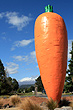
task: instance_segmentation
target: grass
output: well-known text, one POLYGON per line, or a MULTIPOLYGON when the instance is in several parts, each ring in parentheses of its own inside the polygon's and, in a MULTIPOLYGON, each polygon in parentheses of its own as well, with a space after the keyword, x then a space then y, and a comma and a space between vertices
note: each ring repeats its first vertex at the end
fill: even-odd
POLYGON ((25 93, 24 96, 28 96, 29 95, 30 96, 35 95, 31 92, 27 93, 25 93))
POLYGON ((19 104, 20 102, 21 104, 21 98, 17 95, 12 95, 10 98, 10 100, 14 106, 19 104))
POLYGON ((0 110, 2 108, 3 102, 3 98, 0 98, 0 110))
POLYGON ((9 98, 11 96, 7 95, 1 95, 0 98, 5 98, 3 97, 9 98))
MULTIPOLYGON (((25 98, 28 99, 23 102, 21 102, 21 100, 19 96, 17 95, 15 95, 11 96, 11 97, 7 95, 5 95, 0 97, 3 97, 3 98, 1 98, 0 99, 0 108, 3 104, 3 100, 5 99, 2 99, 5 97, 8 97, 6 98, 10 97, 10 98, 10 100, 15 107, 16 105, 20 104, 20 108, 24 110, 41 110, 43 109, 41 108, 37 105, 33 103, 35 102, 32 102, 32 100, 25 98), (27 107, 26 108, 26 106, 27 106, 27 107), (29 109, 29 108, 30 108, 31 109, 29 109)), ((61 103, 60 101, 59 105, 56 103, 58 102, 56 102, 51 99, 48 101, 47 105, 48 109, 53 110, 58 107, 67 106, 71 106, 73 109, 73 101, 72 103, 68 102, 70 101, 65 98, 64 97, 62 101, 61 99, 61 103)), ((22 96, 34 96, 32 92, 28 93, 23 94, 25 95, 19 95, 22 96)))
POLYGON ((72 93, 62 93, 62 95, 72 95, 72 93))
POLYGON ((40 106, 35 104, 33 101, 28 98, 26 98, 25 101, 23 101, 20 105, 20 109, 25 110, 43 110, 40 106))
MULTIPOLYGON (((18 93, 19 96, 36 96, 31 92, 27 93, 23 93, 22 95, 22 93, 18 93)), ((1 95, 0 98, 8 98, 12 95, 1 95)), ((36 93, 39 94, 43 94, 45 93, 39 92, 36 93)))
MULTIPOLYGON (((19 94, 19 96, 34 96, 35 95, 31 92, 27 93, 25 93, 22 95, 22 93, 19 94)), ((1 95, 0 98, 8 98, 12 95, 1 95)))
POLYGON ((17 107, 13 108, 12 108, 0 109, 1 110, 21 110, 17 107))
POLYGON ((48 109, 53 110, 58 107, 58 105, 57 101, 55 101, 51 98, 50 98, 47 103, 47 105, 48 109))

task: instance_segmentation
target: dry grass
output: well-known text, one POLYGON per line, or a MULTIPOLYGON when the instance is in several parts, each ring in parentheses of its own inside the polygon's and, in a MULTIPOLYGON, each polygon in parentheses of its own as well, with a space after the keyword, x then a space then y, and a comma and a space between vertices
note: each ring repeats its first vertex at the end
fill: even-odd
POLYGON ((50 98, 47 103, 47 105, 48 109, 53 110, 58 107, 58 105, 57 101, 55 101, 51 98, 50 98))
POLYGON ((70 104, 70 108, 71 106, 73 110, 73 102, 71 102, 70 104))
POLYGON ((25 110, 43 110, 40 106, 35 104, 31 99, 27 98, 20 104, 20 109, 25 110))
POLYGON ((21 103, 21 98, 17 95, 12 95, 10 98, 10 100, 14 106, 19 105, 17 104, 21 103))
POLYGON ((0 108, 1 108, 3 104, 3 100, 5 99, 1 98, 0 99, 0 108))
POLYGON ((12 108, 0 109, 1 110, 21 110, 17 107, 13 108, 12 108))

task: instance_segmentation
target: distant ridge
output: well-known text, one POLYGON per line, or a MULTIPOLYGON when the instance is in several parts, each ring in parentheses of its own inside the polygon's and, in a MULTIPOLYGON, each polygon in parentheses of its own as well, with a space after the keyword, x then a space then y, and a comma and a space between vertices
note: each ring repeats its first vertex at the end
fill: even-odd
POLYGON ((30 86, 35 86, 35 84, 26 84, 24 85, 20 85, 19 87, 23 89, 28 88, 32 87, 30 86))
POLYGON ((35 84, 35 80, 33 81, 22 81, 24 82, 18 81, 19 85, 30 85, 35 84))

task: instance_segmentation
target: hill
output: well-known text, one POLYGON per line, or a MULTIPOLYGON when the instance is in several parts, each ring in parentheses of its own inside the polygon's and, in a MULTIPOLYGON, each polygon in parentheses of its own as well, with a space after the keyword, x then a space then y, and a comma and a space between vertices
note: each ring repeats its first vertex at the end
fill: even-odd
POLYGON ((25 89, 26 88, 30 88, 31 86, 35 86, 35 84, 27 84, 25 85, 20 85, 19 88, 25 89))

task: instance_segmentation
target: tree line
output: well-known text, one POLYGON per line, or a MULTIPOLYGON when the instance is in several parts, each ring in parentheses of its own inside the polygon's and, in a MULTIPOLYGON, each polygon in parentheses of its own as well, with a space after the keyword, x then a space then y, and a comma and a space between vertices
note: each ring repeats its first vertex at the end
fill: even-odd
POLYGON ((68 62, 69 62, 68 68, 66 72, 66 76, 65 80, 64 89, 65 92, 73 92, 73 41, 72 43, 72 48, 70 52, 71 58, 68 62))
POLYGON ((0 61, 0 95, 9 94, 15 91, 19 88, 19 85, 16 79, 14 78, 10 78, 12 77, 7 76, 7 73, 5 69, 1 60, 0 61))

